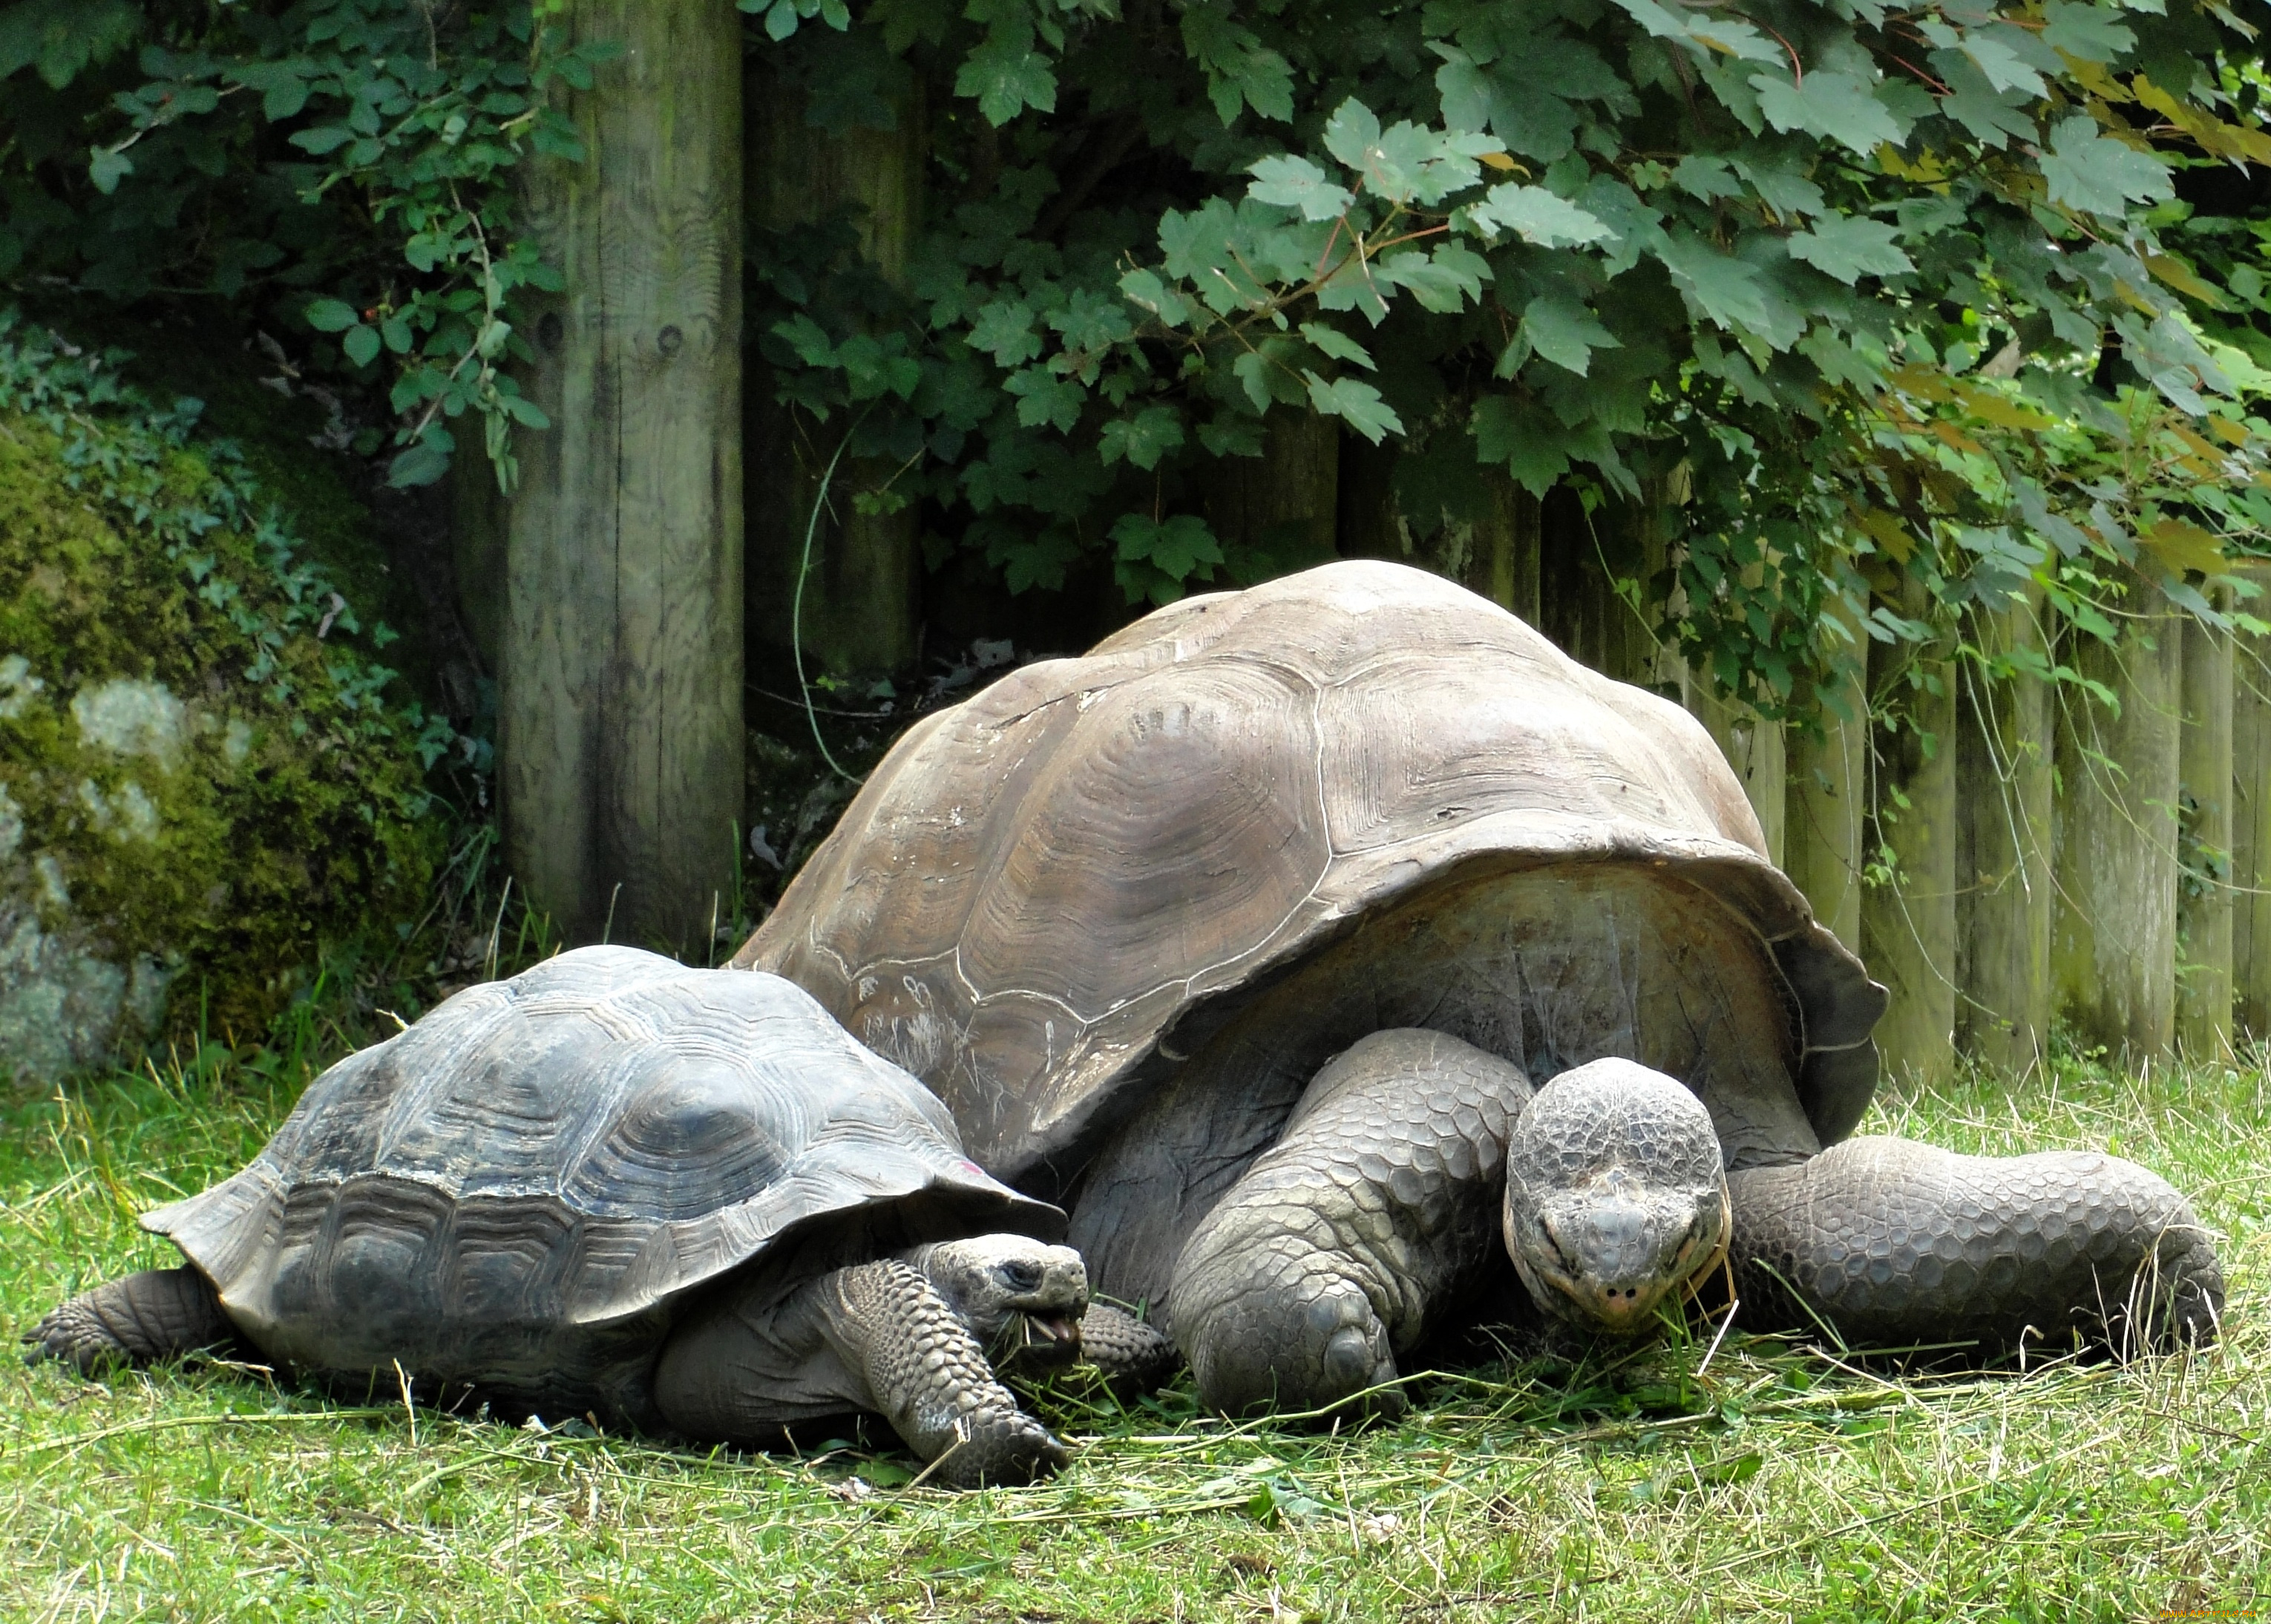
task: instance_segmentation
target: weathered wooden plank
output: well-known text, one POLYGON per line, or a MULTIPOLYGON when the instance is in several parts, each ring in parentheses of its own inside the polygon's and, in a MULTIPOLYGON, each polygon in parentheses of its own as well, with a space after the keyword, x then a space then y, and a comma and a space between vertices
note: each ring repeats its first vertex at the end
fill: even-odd
POLYGON ((1787 771, 1783 867, 1813 905, 1817 919, 1850 947, 1858 950, 1861 939, 1862 844, 1868 795, 1866 692, 1858 674, 1837 689, 1838 705, 1818 704, 1821 736, 1795 726, 1785 731, 1787 771))
MULTIPOLYGON (((2271 637, 2242 636, 2234 644, 2233 769, 2233 833, 2235 1021, 2239 1032, 2256 1041, 2271 1041, 2271 637)), ((2256 569, 2250 573, 2265 592, 2242 605, 2258 619, 2271 618, 2271 569, 2256 569)))
POLYGON ((1498 469, 1478 471, 1488 498, 1484 512, 1471 519, 1439 515, 1440 523, 1422 539, 1415 531, 1426 529, 1399 510, 1394 484, 1401 453, 1393 440, 1376 447, 1345 428, 1342 433, 1338 477, 1338 555, 1344 557, 1380 557, 1410 562, 1450 577, 1498 603, 1532 626, 1540 626, 1541 503, 1498 469))
POLYGON ((1955 864, 1957 849, 1955 697, 1951 662, 1937 651, 1873 644, 1870 681, 1875 777, 1864 848, 1873 862, 1892 854, 1894 879, 1865 888, 1861 902, 1861 951, 1872 975, 1890 989, 1891 1002, 1875 1032, 1887 1072, 1931 1086, 1948 1076, 1955 1064, 1955 864))
POLYGON ((1729 762, 1758 816, 1770 861, 1783 867, 1787 861, 1787 793, 1790 777, 1783 723, 1759 717, 1749 705, 1721 696, 1707 674, 1691 668, 1685 672, 1681 689, 1684 705, 1702 722, 1729 762))
MULTIPOLYGON (((922 577, 919 510, 912 503, 891 512, 860 512, 855 499, 887 490, 902 469, 887 458, 848 458, 837 466, 816 527, 811 525, 823 473, 847 422, 800 423, 774 397, 769 372, 755 367, 746 402, 746 458, 749 474, 747 590, 749 637, 767 665, 783 667, 800 644, 808 672, 890 674, 915 663, 920 630, 922 577)), ((915 75, 891 87, 890 127, 825 130, 807 122, 808 96, 759 53, 746 70, 748 207, 753 227, 789 233, 850 211, 864 261, 889 282, 904 285, 921 223, 924 110, 915 75)))
MULTIPOLYGON (((2234 895, 2231 883, 2234 649, 2230 634, 2187 615, 2182 622, 2181 723, 2179 744, 2180 831, 2177 929, 2179 953, 2175 1032, 2180 1050, 2199 1059, 2228 1056, 2232 1044, 2234 895)), ((2230 609, 2229 588, 2222 590, 2220 607, 2230 609)))
POLYGON ((1662 566, 1665 550, 1661 515, 1666 498, 1664 480, 1649 479, 1638 500, 1612 502, 1589 514, 1576 491, 1562 486, 1549 491, 1540 507, 1540 628, 1573 658, 1618 680, 1652 687, 1681 681, 1677 664, 1662 659, 1652 611, 1636 605, 1618 583, 1646 584, 1662 566))
POLYGON ((699 956, 730 876, 741 791, 741 92, 739 14, 709 4, 568 0, 557 19, 577 39, 618 41, 624 48, 587 93, 559 92, 585 146, 582 162, 540 160, 527 168, 527 217, 567 287, 537 309, 528 391, 553 416, 553 428, 521 438, 522 480, 510 514, 500 660, 499 788, 511 871, 571 942, 611 935, 699 956))
POLYGON ((2148 605, 2127 622, 2118 645, 2077 635, 2066 663, 2118 695, 2118 713, 2066 691, 2059 710, 2056 756, 2059 786, 2052 964, 2055 1008, 2084 1041, 2133 1061, 2168 1055, 2174 1039, 2178 760, 2182 636, 2177 615, 2140 592, 2132 600, 2148 605))
MULTIPOLYGON (((2010 1075, 2025 1071, 2044 1054, 2051 1017, 2050 955, 2054 888, 2051 843, 2054 771, 2051 691, 2045 680, 2022 671, 1998 677, 1969 660, 1955 672, 1959 686, 1957 758, 1959 835, 1957 922, 1958 1042, 1963 1052, 2010 1075)), ((2022 667, 2044 647, 2036 606, 2029 603, 1977 616, 1972 629, 1981 655, 2007 671, 2014 658, 2022 667)))
POLYGON ((1227 550, 1256 553, 1291 570, 1336 557, 1342 440, 1337 420, 1280 406, 1267 414, 1262 455, 1220 458, 1204 469, 1197 480, 1202 513, 1227 550))

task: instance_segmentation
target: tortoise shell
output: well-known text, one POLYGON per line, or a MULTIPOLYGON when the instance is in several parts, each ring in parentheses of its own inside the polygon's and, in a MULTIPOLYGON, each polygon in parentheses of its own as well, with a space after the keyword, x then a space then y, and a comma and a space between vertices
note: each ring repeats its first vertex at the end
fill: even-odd
MULTIPOLYGON (((1678 704, 1585 669, 1510 613, 1440 577, 1396 563, 1336 562, 1243 592, 1189 598, 1145 617, 1076 659, 1036 662, 916 726, 893 748, 734 963, 793 979, 872 1047, 902 1062, 948 1100, 974 1158, 1023 1187, 1062 1191, 1117 1126, 1268 989, 1373 920, 1418 914, 1478 875, 1589 868, 1675 883, 1687 911, 1717 952, 1763 961, 1774 1033, 1724 1090, 1791 1091, 1821 1144, 1850 1135, 1873 1093, 1878 1062, 1870 1034, 1885 997, 1769 859, 1757 817, 1709 734, 1678 704)), ((1605 1039, 1566 1063, 1620 1050, 1605 1039)))
POLYGON ((250 1166, 198 1196, 145 1215, 144 1227, 171 1238, 217 1288, 231 1320, 266 1355, 317 1374, 454 1387, 650 1425, 646 1375, 676 1302, 709 1283, 765 1257, 795 1278, 910 1245, 1002 1229, 1057 1239, 1063 1215, 1001 1186, 965 1157, 948 1112, 915 1080, 854 1042, 808 995, 778 978, 691 969, 634 949, 599 946, 566 953, 513 978, 463 990, 395 1036, 324 1072, 250 1166))

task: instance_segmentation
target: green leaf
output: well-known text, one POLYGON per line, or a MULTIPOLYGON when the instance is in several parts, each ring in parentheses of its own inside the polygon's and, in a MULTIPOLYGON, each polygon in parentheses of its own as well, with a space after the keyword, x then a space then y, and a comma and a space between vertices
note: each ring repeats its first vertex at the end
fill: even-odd
POLYGON ((1482 203, 1471 205, 1466 213, 1487 228, 1514 234, 1532 243, 1549 248, 1582 245, 1614 236, 1609 227, 1590 213, 1539 186, 1509 183, 1493 187, 1482 203))
POLYGON ((379 332, 367 324, 359 324, 346 331, 341 345, 349 360, 358 367, 369 365, 380 353, 382 343, 379 332))
POLYGON ((2052 133, 2051 150, 2040 158, 2040 167, 2051 200, 2076 209, 2116 219, 2124 216, 2128 202, 2160 199, 2172 195, 2173 186, 2168 168, 2159 158, 2098 134, 2096 122, 2084 114, 2061 120, 2052 133))
POLYGON ((1722 253, 1701 238, 1685 232, 1670 237, 1656 250, 1679 289, 1701 316, 1730 331, 1761 332, 1770 324, 1770 318, 1756 267, 1744 261, 1722 253))
POLYGON ((1104 425, 1098 445, 1101 459, 1107 465, 1123 458, 1140 470, 1154 469, 1165 452, 1179 448, 1186 442, 1181 415, 1173 406, 1154 404, 1130 418, 1117 419, 1104 425))
POLYGON ((1958 48, 1977 66, 1991 85, 1998 91, 2014 91, 2029 98, 2039 98, 2048 90, 2038 72, 2025 63, 2004 39, 1980 28, 1966 32, 1958 48))
POLYGON ((1050 424, 1060 433, 1069 433, 1077 422, 1088 393, 1076 380, 1058 377, 1043 368, 1030 367, 1011 375, 1002 387, 1017 399, 1016 417, 1021 425, 1030 428, 1050 424))
POLYGON ((1321 353, 1333 359, 1350 362, 1368 369, 1376 369, 1372 357, 1361 346, 1336 329, 1322 323, 1303 323, 1299 329, 1302 337, 1321 353))
POLYGON ((2133 30, 2119 20, 2121 13, 2115 6, 2072 3, 2068 0, 2049 0, 2044 8, 2043 42, 2051 48, 2081 60, 2110 64, 2129 51, 2136 42, 2133 30))
POLYGON ((289 144, 316 156, 326 155, 356 138, 354 131, 341 125, 324 125, 294 132, 288 138, 289 144))
POLYGON ((1174 515, 1161 522, 1142 513, 1128 513, 1114 523, 1108 535, 1116 545, 1116 575, 1131 602, 1147 596, 1161 605, 1180 599, 1191 578, 1211 579, 1215 567, 1225 562, 1221 546, 1203 519, 1193 515, 1174 515))
POLYGON ((1908 255, 1896 244, 1896 229, 1889 224, 1857 216, 1831 214, 1821 217, 1811 230, 1792 235, 1787 242, 1791 257, 1807 263, 1850 287, 1863 275, 1889 276, 1911 272, 1915 268, 1908 255))
POLYGON ((1819 71, 1806 75, 1802 85, 1774 73, 1754 74, 1749 81, 1758 93, 1761 113, 1777 131, 1799 130, 1836 140, 1859 155, 1869 157, 1884 143, 1897 145, 1905 138, 1906 130, 1868 86, 1849 73, 1819 71))
POLYGON ((1584 306, 1559 294, 1534 298, 1524 310, 1521 324, 1522 333, 1536 354, 1580 376, 1586 376, 1593 350, 1621 347, 1619 340, 1607 332, 1584 306))
POLYGON ((1024 302, 999 301, 983 306, 967 339, 972 347, 991 354, 1003 367, 1014 367, 1039 357, 1042 348, 1041 339, 1033 332, 1033 311, 1024 302))
POLYGON ((93 149, 89 164, 89 176, 97 190, 106 195, 114 193, 120 181, 133 171, 134 165, 123 151, 108 148, 93 149))
POLYGON ((777 0, 764 16, 763 26, 768 38, 777 42, 786 40, 796 32, 800 21, 793 0, 777 0))
POLYGON ((134 0, 19 0, 0 9, 0 79, 35 63, 41 78, 53 90, 63 91, 90 66, 104 63, 131 42, 145 24, 143 10, 134 0))
POLYGON ((1374 263, 1375 279, 1405 288, 1426 309, 1445 314, 1455 314, 1480 299, 1482 284, 1493 277, 1487 260, 1455 242, 1439 245, 1431 255, 1418 250, 1400 250, 1374 263))
POLYGON ((1322 220, 1338 217, 1353 199, 1348 190, 1330 183, 1322 169, 1308 160, 1296 156, 1278 156, 1261 159, 1249 168, 1255 179, 1248 184, 1247 195, 1261 202, 1299 209, 1306 220, 1322 220))
POLYGON ((1257 412, 1266 411, 1273 399, 1270 363, 1261 353, 1247 351, 1239 355, 1233 363, 1233 374, 1244 388, 1247 397, 1257 412))
POLYGON ((981 114, 994 126, 1005 124, 1028 106, 1046 114, 1055 110, 1056 77, 1048 59, 1029 49, 1002 48, 990 41, 972 52, 957 74, 955 94, 977 99, 981 114))
POLYGON ((342 332, 355 325, 360 318, 353 307, 336 298, 320 298, 311 301, 302 312, 310 326, 320 332, 342 332))
POLYGON ((1559 423, 1539 407, 1507 396, 1486 396, 1476 404, 1471 424, 1479 463, 1506 467, 1508 473, 1534 495, 1543 496, 1570 467, 1559 423))
POLYGON ((1350 168, 1362 170, 1370 153, 1380 141, 1381 131, 1378 119, 1365 104, 1352 97, 1344 101, 1328 121, 1323 130, 1323 140, 1329 153, 1350 168))
POLYGON ((837 365, 836 350, 828 335, 808 315, 800 311, 791 320, 775 324, 772 333, 788 344, 800 361, 808 367, 825 368, 837 365))
POLYGON ((1379 444, 1388 433, 1404 434, 1404 425, 1393 408, 1388 406, 1376 388, 1360 380, 1344 377, 1327 383, 1314 373, 1305 371, 1302 375, 1307 383, 1310 404, 1321 414, 1338 416, 1374 444, 1379 444))
POLYGON ((1167 287, 1157 274, 1150 270, 1138 268, 1131 271, 1122 277, 1119 285, 1123 296, 1139 307, 1150 312, 1169 327, 1180 326, 1190 318, 1189 308, 1180 294, 1167 287))

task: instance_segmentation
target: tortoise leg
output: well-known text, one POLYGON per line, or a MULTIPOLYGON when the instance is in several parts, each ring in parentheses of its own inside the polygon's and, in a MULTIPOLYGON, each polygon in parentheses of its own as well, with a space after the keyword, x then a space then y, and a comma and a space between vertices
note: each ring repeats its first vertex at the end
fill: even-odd
POLYGON ((1894 1137, 1868 1137, 1842 1143, 1798 1166, 1738 1170, 1729 1174, 1735 1223, 1732 1253, 1746 1321, 1806 1330, 1827 1326, 1857 1348, 1970 1344, 1992 1357, 2029 1345, 2059 1349, 2078 1336, 2121 1353, 2215 1338, 2225 1287, 2213 1244, 2182 1195, 2138 1164, 2097 1153, 2048 1152, 2010 1158, 1970 1157, 1894 1137))
POLYGON ((53 1309, 22 1340, 29 1348, 28 1361, 54 1360, 86 1376, 115 1365, 145 1365, 233 1341, 236 1333, 208 1279, 194 1268, 143 1271, 106 1283, 53 1309))
POLYGON ((1081 1345, 1083 1360, 1095 1367, 1115 1392, 1128 1398, 1151 1391, 1165 1382, 1180 1360, 1173 1344, 1155 1328, 1117 1307, 1091 1301, 1081 1322, 1081 1345))
MULTIPOLYGON (((1509 1124, 1532 1091, 1519 1067, 1443 1033, 1406 1028, 1374 1033, 1320 1069, 1280 1136, 1192 1232, 1175 1263, 1168 1304, 1173 1332, 1209 1406, 1233 1412, 1269 1404, 1301 1412, 1331 1405, 1396 1378, 1396 1356, 1416 1347, 1454 1290, 1500 1254, 1496 1221, 1509 1124)), ((1382 1413, 1399 1413, 1405 1401, 1392 1389, 1370 1400, 1382 1413)))
POLYGON ((947 1486, 1031 1481, 1065 1465, 1069 1453, 997 1380, 976 1337, 920 1270, 898 1259, 831 1270, 786 1296, 750 1307, 726 1297, 672 1333, 655 1367, 654 1397, 666 1422, 690 1438, 733 1441, 777 1434, 785 1422, 844 1408, 880 1412, 947 1486))

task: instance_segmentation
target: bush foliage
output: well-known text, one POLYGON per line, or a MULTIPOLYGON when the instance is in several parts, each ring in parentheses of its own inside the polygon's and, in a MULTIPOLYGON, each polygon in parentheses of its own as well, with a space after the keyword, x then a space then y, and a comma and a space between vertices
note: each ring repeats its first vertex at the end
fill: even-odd
MULTIPOLYGON (((1079 559, 1108 557, 1132 602, 1291 562, 1209 530, 1195 492, 1218 462, 1258 455, 1275 417, 1314 413, 1396 450, 1396 504, 1420 534, 1489 512, 1494 480, 1672 510, 1671 565, 1649 588, 1690 658, 1774 712, 1873 637, 1910 639, 2035 582, 2058 607, 2158 589, 2212 616, 2200 586, 2265 539, 2264 279, 2252 209, 2193 205, 2270 160, 2254 0, 1954 0, 1898 11, 1870 0, 1380 0, 1357 7, 1282 0, 745 0, 751 54, 833 134, 923 121, 927 228, 905 276, 862 261, 851 217, 752 238, 750 332, 818 469, 848 440, 864 508, 922 504, 932 562, 974 553, 1018 589, 1058 585, 1079 559), (1925 585, 1928 615, 1888 607, 1902 580, 1925 585)), ((518 301, 550 279, 510 211, 514 167, 574 148, 551 93, 606 72, 607 41, 569 45, 562 1, 320 0, 197 7, 146 0, 19 0, 0 10, 0 81, 8 88, 0 277, 129 298, 212 296, 293 325, 316 363, 389 385, 401 480, 437 476, 469 411, 508 480, 510 427, 544 421, 508 375, 518 301)))

